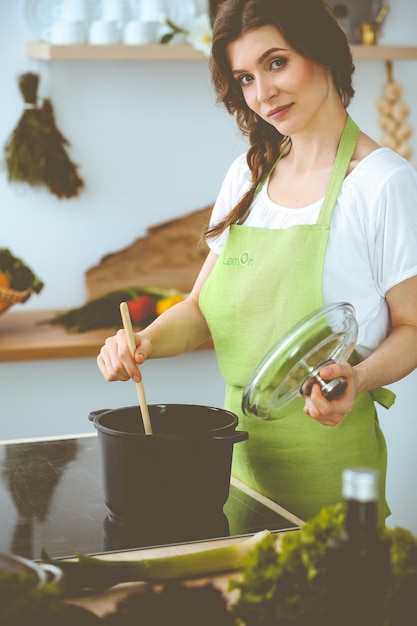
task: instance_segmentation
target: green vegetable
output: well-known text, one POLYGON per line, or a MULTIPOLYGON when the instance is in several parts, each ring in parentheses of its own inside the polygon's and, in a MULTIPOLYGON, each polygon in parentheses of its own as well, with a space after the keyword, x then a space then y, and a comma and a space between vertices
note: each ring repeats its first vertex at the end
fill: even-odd
MULTIPOLYGON (((232 609, 238 623, 247 626, 321 626, 325 625, 327 586, 327 560, 329 541, 341 533, 344 526, 344 505, 340 504, 325 508, 314 518, 305 524, 299 531, 284 535, 278 549, 272 536, 265 536, 243 563, 242 579, 230 581, 231 588, 239 590, 240 594, 232 609)), ((411 626, 410 615, 417 615, 417 538, 405 529, 383 529, 391 545, 390 549, 392 568, 392 576, 387 592, 388 626, 411 626)))
MULTIPOLYGON (((140 296, 145 295, 151 296, 156 302, 160 299, 178 293, 176 290, 168 290, 156 289, 145 287, 130 287, 124 289, 113 291, 103 296, 91 300, 81 307, 72 309, 43 322, 55 325, 63 325, 68 331, 80 333, 99 328, 121 328, 120 307, 120 302, 134 300, 140 296)), ((142 327, 151 322, 157 314, 153 314, 142 320, 142 327)))
POLYGON ((278 551, 273 536, 267 536, 245 560, 243 566, 243 576, 241 580, 231 581, 231 587, 239 589, 240 595, 232 611, 247 626, 279 626, 289 623, 294 623, 308 616, 312 624, 320 622, 325 597, 326 563, 327 545, 330 539, 339 535, 343 527, 344 509, 342 504, 334 507, 325 508, 314 518, 307 523, 298 531, 283 535, 278 551))
POLYGON ((408 530, 401 528, 385 529, 385 533, 391 543, 391 557, 392 577, 391 584, 388 590, 387 607, 388 605, 388 621, 390 626, 410 626, 412 619, 410 616, 417 616, 417 538, 408 530))
POLYGON ((81 554, 77 554, 78 561, 52 561, 44 550, 41 556, 43 561, 57 564, 64 572, 68 589, 72 591, 79 589, 100 589, 110 587, 119 583, 137 581, 154 582, 208 575, 240 568, 244 559, 260 541, 271 534, 266 530, 253 535, 249 538, 231 545, 217 547, 195 552, 131 561, 107 560, 81 554))
POLYGON ((13 255, 8 248, 0 248, 0 269, 8 278, 11 290, 22 291, 28 289, 32 289, 35 293, 40 293, 44 285, 42 281, 33 273, 29 266, 25 264, 23 260, 13 255))
POLYGON ((45 626, 71 626, 75 624, 79 626, 89 626, 95 624, 99 621, 93 614, 80 608, 65 604, 63 600, 63 593, 60 587, 54 583, 48 583, 40 587, 36 585, 37 581, 32 575, 25 572, 18 572, 0 571, 0 624, 7 626, 28 626, 38 624, 45 626))

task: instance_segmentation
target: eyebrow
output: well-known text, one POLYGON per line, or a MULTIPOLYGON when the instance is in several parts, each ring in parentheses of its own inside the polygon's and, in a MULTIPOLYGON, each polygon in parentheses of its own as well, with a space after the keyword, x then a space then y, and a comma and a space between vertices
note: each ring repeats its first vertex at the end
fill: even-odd
MULTIPOLYGON (((278 47, 274 47, 267 50, 258 58, 257 63, 258 64, 260 64, 267 58, 272 54, 279 52, 288 51, 287 49, 278 47)), ((232 74, 235 75, 244 73, 247 71, 244 69, 234 69, 236 70, 232 70, 232 74)))

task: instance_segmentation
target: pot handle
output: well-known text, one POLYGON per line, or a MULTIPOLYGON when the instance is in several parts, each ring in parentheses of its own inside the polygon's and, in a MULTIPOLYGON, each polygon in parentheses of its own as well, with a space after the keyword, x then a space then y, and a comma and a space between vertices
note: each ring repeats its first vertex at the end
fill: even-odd
POLYGON ((48 583, 53 583, 57 585, 62 586, 65 582, 65 578, 63 570, 57 566, 53 564, 49 563, 41 563, 37 565, 44 573, 46 577, 48 583))
POLYGON ((220 436, 216 437, 216 436, 212 437, 213 440, 220 441, 225 441, 229 443, 237 443, 248 439, 249 435, 247 431, 236 431, 228 435, 220 436))
POLYGON ((102 410, 98 410, 90 412, 88 416, 89 421, 93 422, 96 416, 100 416, 100 415, 109 411, 111 410, 109 409, 100 409, 102 410))

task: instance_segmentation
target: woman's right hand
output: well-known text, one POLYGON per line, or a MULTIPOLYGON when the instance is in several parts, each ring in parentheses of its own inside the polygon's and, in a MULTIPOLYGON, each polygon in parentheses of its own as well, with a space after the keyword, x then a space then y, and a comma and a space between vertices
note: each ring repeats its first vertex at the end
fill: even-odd
POLYGON ((202 286, 218 258, 214 252, 210 251, 192 290, 190 295, 167 310, 156 318, 152 323, 139 333, 134 334, 136 349, 133 358, 130 352, 123 329, 106 340, 97 358, 97 364, 102 374, 107 381, 125 381, 132 379, 136 382, 140 382, 141 376, 138 366, 150 357, 155 358, 169 357, 179 355, 194 349, 210 337, 210 333, 206 321, 199 308, 198 300, 200 291, 202 286))
POLYGON ((149 356, 152 351, 152 345, 150 341, 139 334, 134 334, 136 349, 133 358, 130 352, 126 339, 124 330, 120 329, 114 336, 107 338, 97 358, 97 364, 102 374, 107 381, 125 381, 132 379, 136 382, 140 382, 141 376, 138 366, 142 364, 149 356))

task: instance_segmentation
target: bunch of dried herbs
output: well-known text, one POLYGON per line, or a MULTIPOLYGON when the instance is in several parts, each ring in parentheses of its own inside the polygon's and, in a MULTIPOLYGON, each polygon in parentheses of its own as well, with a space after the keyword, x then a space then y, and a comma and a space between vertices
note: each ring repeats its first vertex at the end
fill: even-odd
POLYGON ((84 186, 84 182, 78 173, 78 166, 73 163, 69 157, 67 151, 69 143, 56 126, 52 104, 50 100, 44 99, 41 106, 38 106, 38 94, 39 76, 34 73, 26 73, 19 76, 18 84, 25 103, 25 107, 18 123, 5 147, 5 155, 9 182, 27 183, 32 186, 46 186, 50 192, 59 198, 71 198, 79 195, 84 186))

